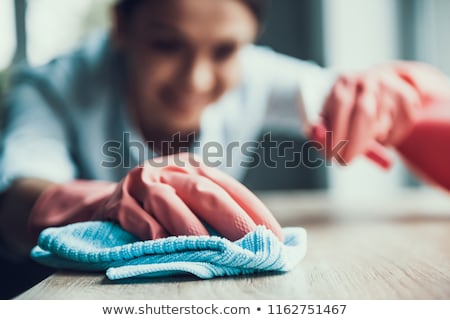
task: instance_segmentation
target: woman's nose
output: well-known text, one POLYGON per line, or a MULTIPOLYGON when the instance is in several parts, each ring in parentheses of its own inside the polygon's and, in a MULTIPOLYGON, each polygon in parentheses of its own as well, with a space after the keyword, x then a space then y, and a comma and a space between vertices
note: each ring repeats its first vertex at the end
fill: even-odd
POLYGON ((187 64, 185 68, 184 81, 184 89, 189 92, 198 93, 207 93, 213 90, 215 86, 215 74, 214 69, 212 63, 206 60, 201 59, 197 59, 187 64))

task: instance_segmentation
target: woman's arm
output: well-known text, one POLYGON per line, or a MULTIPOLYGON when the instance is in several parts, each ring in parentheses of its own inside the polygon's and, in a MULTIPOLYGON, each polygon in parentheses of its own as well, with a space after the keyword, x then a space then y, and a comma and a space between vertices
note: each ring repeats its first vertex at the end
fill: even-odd
POLYGON ((41 194, 50 187, 54 185, 52 182, 39 179, 26 178, 17 180, 12 184, 10 188, 3 193, 0 198, 0 239, 5 251, 13 258, 22 258, 28 255, 31 248, 34 244, 30 237, 27 228, 28 218, 34 204, 41 194))
MULTIPOLYGON (((57 93, 48 86, 46 81, 33 69, 24 68, 16 71, 11 75, 9 90, 5 97, 4 120, 4 125, 0 139, 0 242, 4 251, 12 256, 22 257, 28 254, 30 248, 33 244, 28 235, 26 228, 29 213, 39 195, 54 183, 68 181, 74 178, 76 174, 76 168, 69 151, 70 146, 67 125, 59 114, 61 107, 55 97, 57 93)), ((48 72, 49 76, 55 72, 48 72)))

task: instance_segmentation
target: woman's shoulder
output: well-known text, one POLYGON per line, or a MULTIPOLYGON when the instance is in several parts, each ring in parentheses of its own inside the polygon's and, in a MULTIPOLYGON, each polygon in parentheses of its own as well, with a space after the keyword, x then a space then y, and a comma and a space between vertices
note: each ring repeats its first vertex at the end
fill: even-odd
POLYGON ((89 36, 81 42, 77 48, 56 57, 44 64, 36 66, 31 66, 26 64, 18 65, 12 70, 9 82, 10 88, 25 83, 34 86, 39 90, 43 89, 53 91, 55 94, 67 96, 91 88, 93 84, 99 84, 101 79, 107 79, 106 73, 108 69, 107 66, 111 52, 108 35, 105 33, 96 33, 89 36))

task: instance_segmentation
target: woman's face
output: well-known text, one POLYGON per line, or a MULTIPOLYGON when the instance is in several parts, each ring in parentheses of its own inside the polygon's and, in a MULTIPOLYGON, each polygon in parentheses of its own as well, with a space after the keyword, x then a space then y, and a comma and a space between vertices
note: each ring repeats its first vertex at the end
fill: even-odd
POLYGON ((115 36, 117 43, 125 52, 128 65, 130 102, 142 131, 156 132, 160 134, 189 133, 198 128, 201 114, 205 107, 218 99, 226 92, 238 84, 240 80, 240 66, 237 53, 241 47, 253 41, 257 33, 258 26, 255 18, 250 10, 238 0, 159 0, 157 1, 145 1, 133 12, 131 18, 126 23, 120 19, 116 19, 116 31, 115 36))

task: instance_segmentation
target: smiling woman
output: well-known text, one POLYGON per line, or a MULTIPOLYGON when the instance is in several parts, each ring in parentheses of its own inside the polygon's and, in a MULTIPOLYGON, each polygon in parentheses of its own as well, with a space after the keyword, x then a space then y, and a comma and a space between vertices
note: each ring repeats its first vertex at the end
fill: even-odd
MULTIPOLYGON (((7 246, 16 253, 26 255, 34 242, 29 236, 29 228, 34 229, 33 221, 47 221, 46 227, 95 218, 111 216, 135 234, 139 226, 141 238, 153 238, 155 226, 166 231, 158 234, 183 234, 196 231, 188 226, 170 231, 160 201, 150 201, 148 195, 137 196, 136 181, 149 182, 145 174, 140 177, 139 170, 130 170, 141 165, 141 157, 145 160, 189 151, 201 154, 212 141, 220 147, 219 161, 211 161, 235 179, 242 179, 245 168, 242 164, 246 156, 236 144, 256 141, 270 104, 274 102, 273 96, 285 96, 286 106, 294 109, 299 83, 313 82, 315 90, 323 97, 334 75, 314 65, 285 56, 252 44, 257 37, 263 11, 263 1, 220 0, 178 0, 119 1, 113 7, 111 32, 90 37, 78 49, 58 57, 42 67, 18 69, 12 80, 13 85, 8 101, 10 111, 1 156, 0 192, 4 194, 0 227, 7 246), (91 208, 103 208, 96 195, 111 192, 116 195, 118 212, 112 215, 87 210, 86 205, 91 208), (105 144, 117 142, 121 159, 132 159, 111 168, 103 166, 108 155, 103 152, 105 144), (81 205, 81 211, 67 210, 71 201, 81 205), (88 180, 89 187, 77 188, 78 180, 88 180), (137 144, 142 147, 144 155, 135 153, 137 144), (144 199, 134 206, 127 199, 144 199), (97 180, 112 181, 108 188, 97 180), (44 195, 52 201, 41 203, 44 195), (168 142, 169 148, 159 148, 168 142), (59 219, 50 212, 58 212, 59 219), (132 138, 124 141, 124 135, 132 138)), ((198 213, 194 208, 199 199, 195 194, 202 193, 204 202, 213 187, 203 188, 204 178, 186 183, 185 196, 177 206, 169 208, 176 216, 185 215, 192 221, 198 213)), ((218 226, 241 236, 250 230, 242 224, 252 209, 242 202, 232 206, 229 225, 218 226)), ((160 177, 165 192, 155 195, 156 188, 149 187, 154 199, 167 196, 182 177, 176 174, 174 180, 167 181, 160 177)), ((206 185, 220 184, 225 177, 206 185)), ((278 229, 275 222, 270 229, 278 229)), ((218 205, 213 201, 208 208, 218 205)))
POLYGON ((130 100, 130 107, 137 123, 145 138, 150 141, 168 139, 175 131, 187 136, 199 130, 201 113, 210 104, 216 101, 226 92, 237 86, 240 81, 240 62, 237 54, 241 48, 249 44, 255 40, 257 33, 262 1, 166 1, 162 4, 157 1, 147 1, 125 0, 120 2, 115 11, 113 41, 125 54, 128 78, 130 83, 128 96, 130 100))
MULTIPOLYGON (((429 102, 450 100, 450 81, 429 65, 410 63, 393 63, 363 71, 359 75, 336 74, 332 71, 254 44, 260 31, 263 1, 247 0, 120 0, 113 5, 111 29, 91 35, 75 49, 39 67, 24 66, 15 70, 6 102, 8 111, 5 129, 0 142, 0 235, 6 248, 17 255, 27 256, 41 229, 92 220, 113 221, 142 240, 156 239, 170 235, 210 235, 207 226, 233 241, 255 230, 258 225, 264 225, 275 234, 280 234, 280 226, 269 210, 241 183, 259 135, 270 110, 288 110, 296 119, 299 96, 307 109, 322 117, 324 127, 346 142, 341 159, 349 161, 370 148, 371 143, 377 141, 398 151, 402 149, 399 139, 387 139, 392 132, 397 137, 407 136, 414 127, 416 118, 429 102)), ((286 140, 279 143, 268 136, 265 150, 270 162, 276 154, 288 154, 286 140)), ((313 145, 326 151, 343 141, 319 141, 313 145)), ((298 168, 298 156, 277 164, 283 167, 298 168)), ((404 154, 411 159, 424 152, 410 147, 404 154)), ((421 168, 429 172, 432 165, 426 162, 421 168)), ((432 175, 438 181, 443 175, 432 175)), ((256 158, 258 164, 266 159, 256 158)))

